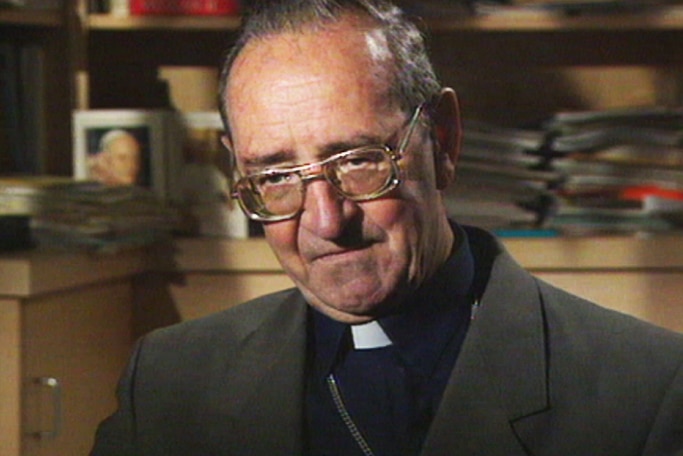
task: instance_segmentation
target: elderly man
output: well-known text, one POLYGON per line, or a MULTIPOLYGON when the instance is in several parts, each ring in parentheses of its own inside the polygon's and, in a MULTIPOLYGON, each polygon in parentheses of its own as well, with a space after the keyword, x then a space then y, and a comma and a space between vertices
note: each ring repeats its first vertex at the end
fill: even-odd
POLYGON ((683 340, 679 336, 595 306, 529 276, 488 233, 447 220, 441 192, 454 178, 460 140, 459 113, 454 92, 437 84, 418 32, 395 7, 380 0, 267 1, 252 11, 222 71, 221 100, 226 129, 224 141, 237 167, 235 194, 248 216, 263 223, 267 240, 296 287, 217 314, 157 331, 141 339, 119 387, 119 409, 99 430, 93 455, 441 455, 664 456, 683 452, 683 340))
POLYGON ((122 129, 115 129, 107 132, 100 140, 98 153, 90 156, 88 161, 89 177, 108 185, 132 185, 138 183, 141 167, 142 153, 140 144, 134 135, 122 129))

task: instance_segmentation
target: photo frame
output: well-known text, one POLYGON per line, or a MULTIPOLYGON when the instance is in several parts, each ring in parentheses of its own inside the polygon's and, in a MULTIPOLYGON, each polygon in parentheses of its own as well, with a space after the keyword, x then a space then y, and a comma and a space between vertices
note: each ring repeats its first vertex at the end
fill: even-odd
POLYGON ((136 185, 151 189, 161 198, 165 200, 168 196, 167 181, 167 160, 170 144, 167 140, 167 124, 169 112, 160 110, 78 110, 73 112, 73 176, 79 180, 94 180, 109 185, 136 185))
POLYGON ((245 238, 249 236, 249 222, 235 201, 230 196, 232 172, 227 151, 221 141, 224 130, 218 111, 201 111, 197 112, 176 112, 175 127, 168 129, 178 135, 172 141, 176 146, 173 159, 169 163, 169 198, 173 205, 181 209, 192 227, 188 229, 197 235, 235 238, 245 238))

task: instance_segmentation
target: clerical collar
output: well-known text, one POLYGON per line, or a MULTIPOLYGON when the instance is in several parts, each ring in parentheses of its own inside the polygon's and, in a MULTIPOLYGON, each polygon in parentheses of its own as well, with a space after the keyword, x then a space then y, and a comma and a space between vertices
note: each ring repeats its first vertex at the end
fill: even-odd
POLYGON ((377 321, 371 321, 367 323, 351 326, 351 332, 354 350, 362 350, 380 348, 392 345, 392 342, 377 321))
MULTIPOLYGON (((387 339, 396 346, 403 358, 417 370, 427 373, 434 368, 443 349, 463 322, 469 319, 470 309, 473 299, 472 288, 475 266, 467 235, 461 227, 454 224, 453 229, 459 242, 444 265, 409 298, 409 304, 399 313, 381 318, 372 325, 358 330, 372 332, 376 336, 378 327, 387 339)), ((347 349, 353 348, 354 342, 352 335, 355 330, 340 322, 333 320, 316 310, 312 310, 312 321, 314 361, 318 375, 324 376, 328 374, 337 357, 347 349)))

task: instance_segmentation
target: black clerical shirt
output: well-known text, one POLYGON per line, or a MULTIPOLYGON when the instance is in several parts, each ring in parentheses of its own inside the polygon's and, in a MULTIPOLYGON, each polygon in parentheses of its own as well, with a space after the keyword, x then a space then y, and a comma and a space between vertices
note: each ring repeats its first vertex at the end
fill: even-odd
POLYGON ((380 318, 378 322, 393 344, 389 347, 354 351, 350 328, 312 309, 310 313, 309 366, 307 377, 306 416, 308 449, 309 456, 358 455, 393 456, 418 454, 436 411, 460 349, 469 323, 475 294, 473 290, 475 267, 465 232, 455 225, 457 245, 446 263, 410 297, 400 313, 380 318), (355 433, 359 433, 368 447, 364 449, 355 433), (338 398, 334 395, 333 386, 337 387, 338 398), (340 411, 340 399, 344 405, 340 411))

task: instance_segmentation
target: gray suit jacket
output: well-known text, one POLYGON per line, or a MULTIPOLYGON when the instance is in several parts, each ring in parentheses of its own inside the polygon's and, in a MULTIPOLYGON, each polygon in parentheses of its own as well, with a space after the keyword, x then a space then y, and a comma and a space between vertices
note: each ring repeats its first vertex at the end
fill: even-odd
MULTIPOLYGON (((539 281, 526 272, 487 233, 471 232, 475 243, 486 244, 493 253, 491 275, 422 452, 423 456, 512 456, 519 455, 580 456, 683 455, 683 337, 596 306, 539 281)), ((119 410, 99 427, 93 456, 293 455, 303 455, 303 396, 306 332, 306 304, 298 291, 288 290, 261 298, 224 312, 156 331, 140 340, 118 390, 119 410)))

